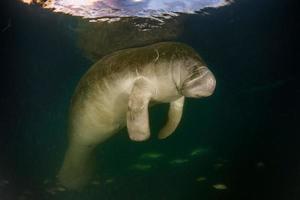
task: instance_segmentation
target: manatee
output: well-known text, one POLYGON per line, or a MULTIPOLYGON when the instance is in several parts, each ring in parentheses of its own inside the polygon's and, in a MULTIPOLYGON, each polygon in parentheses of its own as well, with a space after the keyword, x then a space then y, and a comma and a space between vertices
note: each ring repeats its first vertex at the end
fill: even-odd
POLYGON ((59 183, 70 189, 80 189, 88 183, 93 174, 95 155, 95 147, 114 135, 121 129, 127 126, 129 138, 134 141, 146 141, 150 136, 148 107, 161 103, 169 103, 168 119, 165 125, 160 131, 158 135, 158 139, 164 139, 171 135, 177 127, 181 119, 185 97, 198 98, 208 97, 213 94, 216 85, 216 81, 214 76, 200 56, 190 47, 184 44, 175 42, 163 42, 143 47, 121 50, 104 57, 94 64, 83 76, 78 83, 71 101, 69 116, 69 144, 67 149, 62 167, 59 172, 58 177, 59 183))

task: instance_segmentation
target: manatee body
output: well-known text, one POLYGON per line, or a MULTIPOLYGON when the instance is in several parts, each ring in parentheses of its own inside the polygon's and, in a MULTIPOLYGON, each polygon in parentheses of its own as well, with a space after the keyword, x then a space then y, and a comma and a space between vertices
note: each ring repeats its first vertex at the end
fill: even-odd
POLYGON ((91 67, 79 82, 71 101, 69 121, 69 145, 65 157, 63 165, 58 175, 60 183, 66 187, 72 189, 79 189, 87 183, 92 175, 94 164, 94 150, 96 146, 115 134, 122 128, 127 127, 130 140, 139 141, 146 140, 150 135, 148 112, 148 106, 158 103, 170 103, 167 123, 160 131, 158 137, 161 139, 168 137, 176 128, 180 121, 185 97, 199 98, 210 96, 214 91, 216 83, 214 76, 201 58, 193 49, 186 45, 180 43, 170 42, 164 42, 148 46, 118 51, 103 58, 91 67))

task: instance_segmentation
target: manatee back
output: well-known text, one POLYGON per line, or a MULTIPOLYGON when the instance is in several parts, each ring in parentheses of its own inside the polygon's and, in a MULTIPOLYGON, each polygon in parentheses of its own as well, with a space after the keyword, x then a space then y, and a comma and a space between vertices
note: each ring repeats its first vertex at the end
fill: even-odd
POLYGON ((100 74, 105 77, 110 74, 117 73, 124 71, 130 71, 138 69, 141 69, 150 64, 156 64, 169 62, 171 63, 179 60, 183 61, 192 59, 197 60, 204 62, 194 49, 187 45, 182 43, 176 42, 161 42, 143 47, 133 48, 117 51, 111 54, 104 57, 94 64, 91 69, 92 73, 96 72, 100 74))

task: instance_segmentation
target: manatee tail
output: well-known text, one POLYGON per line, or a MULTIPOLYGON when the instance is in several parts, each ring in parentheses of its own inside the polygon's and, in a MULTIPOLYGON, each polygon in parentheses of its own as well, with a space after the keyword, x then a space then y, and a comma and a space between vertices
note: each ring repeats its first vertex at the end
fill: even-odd
POLYGON ((94 145, 84 145, 79 142, 70 142, 69 146, 66 152, 63 164, 58 174, 58 183, 71 190, 79 190, 83 188, 90 180, 94 173, 95 163, 95 155, 94 151, 95 147, 94 145))

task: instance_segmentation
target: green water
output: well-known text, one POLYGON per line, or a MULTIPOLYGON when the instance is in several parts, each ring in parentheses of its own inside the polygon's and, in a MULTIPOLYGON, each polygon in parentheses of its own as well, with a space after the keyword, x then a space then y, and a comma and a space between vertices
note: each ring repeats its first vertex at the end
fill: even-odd
POLYGON ((299 199, 299 151, 299 129, 296 123, 298 121, 300 89, 296 82, 295 58, 299 53, 294 50, 292 41, 297 36, 293 31, 294 24, 290 2, 272 1, 244 0, 222 9, 209 11, 210 15, 189 15, 185 21, 183 34, 176 40, 190 45, 202 56, 216 76, 217 88, 213 96, 201 100, 187 99, 184 109, 183 118, 175 133, 170 138, 161 141, 157 139, 157 132, 163 124, 167 114, 167 105, 155 106, 150 113, 152 135, 149 141, 138 143, 130 141, 125 130, 100 146, 97 152, 97 173, 92 183, 81 192, 61 191, 52 194, 55 176, 62 162, 67 143, 66 129, 67 113, 70 98, 81 75, 94 63, 85 57, 77 46, 75 33, 76 21, 73 17, 53 14, 34 7, 28 7, 12 1, 1 17, 1 27, 12 24, 1 32, 1 111, 0 196, 1 200, 19 199, 92 200, 96 199, 115 200, 221 200, 225 199, 256 200, 276 199, 289 200, 299 199))

